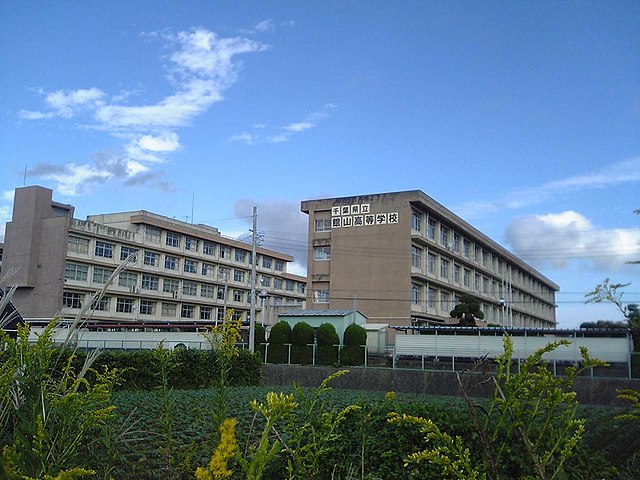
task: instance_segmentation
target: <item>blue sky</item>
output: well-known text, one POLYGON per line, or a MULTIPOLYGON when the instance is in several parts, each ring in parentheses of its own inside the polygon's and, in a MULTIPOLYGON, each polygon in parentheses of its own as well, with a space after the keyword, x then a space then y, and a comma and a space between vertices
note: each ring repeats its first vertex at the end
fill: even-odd
POLYGON ((77 217, 113 211, 144 209, 189 221, 211 224, 234 237, 247 232, 252 204, 257 206, 265 243, 295 253, 302 269, 306 217, 299 212, 300 199, 420 189, 541 270, 562 287, 557 297, 559 326, 571 327, 588 320, 622 318, 611 306, 583 305, 584 293, 606 277, 633 284, 626 289, 625 300, 640 302, 640 267, 624 263, 640 256, 640 194, 640 3, 636 1, 496 2, 303 2, 127 1, 55 2, 6 0, 0 3, 0 130, 0 224, 10 219, 13 189, 26 183, 54 187, 56 200, 75 204, 77 217))

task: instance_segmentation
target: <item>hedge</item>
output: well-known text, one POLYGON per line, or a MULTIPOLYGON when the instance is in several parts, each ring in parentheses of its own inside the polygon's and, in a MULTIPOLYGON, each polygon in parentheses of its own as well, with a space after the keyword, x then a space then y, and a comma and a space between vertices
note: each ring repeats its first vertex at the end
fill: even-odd
POLYGON ((365 349, 362 345, 366 345, 367 339, 367 335, 366 331, 362 326, 355 324, 351 324, 345 329, 343 342, 344 346, 341 355, 341 364, 346 365, 360 365, 364 364, 365 349))
POLYGON ((317 363, 320 365, 333 365, 338 363, 338 345, 340 342, 339 337, 333 324, 329 323, 324 323, 319 326, 316 332, 317 346, 317 363))
POLYGON ((292 331, 290 325, 284 321, 276 323, 272 328, 268 340, 267 360, 271 363, 287 363, 289 358, 289 347, 287 344, 291 344, 291 339, 292 331))
POLYGON ((313 328, 307 322, 299 322, 292 328, 292 363, 299 364, 313 364, 313 354, 314 332, 313 328))

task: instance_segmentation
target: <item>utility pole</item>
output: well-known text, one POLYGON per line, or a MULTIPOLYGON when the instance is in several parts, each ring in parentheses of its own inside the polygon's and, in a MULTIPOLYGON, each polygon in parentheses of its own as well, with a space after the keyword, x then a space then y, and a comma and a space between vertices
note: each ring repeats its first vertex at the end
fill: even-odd
POLYGON ((257 260, 256 255, 257 233, 257 207, 253 205, 253 219, 252 242, 252 255, 251 293, 250 315, 249 338, 249 351, 254 354, 255 348, 255 321, 256 299, 256 268, 257 260))

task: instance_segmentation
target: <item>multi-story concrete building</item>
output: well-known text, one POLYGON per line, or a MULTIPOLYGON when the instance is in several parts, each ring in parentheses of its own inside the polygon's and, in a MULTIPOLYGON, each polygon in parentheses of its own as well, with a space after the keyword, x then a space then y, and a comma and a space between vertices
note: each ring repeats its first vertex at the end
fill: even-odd
MULTIPOLYGON (((222 236, 216 228, 205 225, 194 225, 142 210, 89 216, 86 220, 75 219, 73 206, 52 201, 52 190, 34 186, 16 189, 12 219, 6 226, 3 261, 4 287, 18 285, 12 301, 24 318, 51 318, 59 313, 64 317, 73 317, 92 300, 94 293, 102 289, 119 266, 125 261, 127 267, 116 275, 100 301, 95 303, 89 313, 93 322, 208 322, 223 319, 226 309, 233 309, 236 317, 246 321, 250 309, 251 275, 252 266, 251 245, 222 236)), ((300 308, 304 306, 306 278, 287 273, 287 264, 294 259, 289 255, 258 247, 256 258, 256 288, 260 295, 256 302, 256 320, 264 321, 263 305, 271 305, 271 317, 280 307, 300 308)))
POLYGON ((366 315, 370 322, 383 322, 395 326, 448 323, 449 315, 461 294, 471 293, 481 301, 486 323, 515 327, 556 327, 555 293, 560 287, 539 272, 422 192, 402 192, 302 201, 301 210, 309 215, 307 289, 308 309, 357 309, 366 315))

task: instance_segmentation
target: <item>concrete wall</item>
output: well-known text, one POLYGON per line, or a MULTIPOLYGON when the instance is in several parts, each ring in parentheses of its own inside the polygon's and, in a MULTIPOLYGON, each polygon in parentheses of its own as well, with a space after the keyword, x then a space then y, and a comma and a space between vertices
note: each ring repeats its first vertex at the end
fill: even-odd
MULTIPOLYGON (((332 387, 358 390, 391 391, 431 395, 461 395, 455 372, 448 372, 379 368, 367 368, 349 367, 350 372, 331 383, 332 387)), ((585 404, 627 406, 628 402, 618 399, 616 395, 618 389, 629 388, 640 389, 640 380, 613 379, 597 378, 578 378, 575 385, 578 401, 585 404)), ((274 386, 291 385, 295 382, 302 386, 314 387, 319 385, 322 380, 339 369, 328 367, 316 367, 273 365, 264 365, 262 371, 264 384, 274 386)), ((487 383, 483 388, 474 389, 474 396, 491 396, 492 390, 487 383)), ((471 376, 465 375, 465 380, 469 380, 471 376)))

